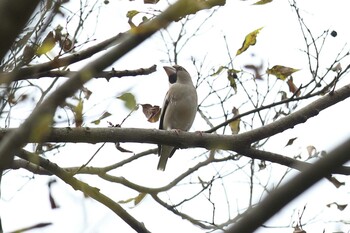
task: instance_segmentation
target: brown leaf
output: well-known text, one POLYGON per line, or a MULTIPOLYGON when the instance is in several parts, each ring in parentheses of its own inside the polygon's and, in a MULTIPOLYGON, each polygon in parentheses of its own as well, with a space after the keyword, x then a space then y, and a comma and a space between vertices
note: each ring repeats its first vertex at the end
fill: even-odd
POLYGON ((257 79, 261 80, 263 79, 261 75, 260 74, 262 70, 263 66, 261 63, 259 66, 252 64, 247 64, 249 65, 245 65, 244 68, 252 70, 254 73, 254 78, 257 79))
POLYGON ((157 105, 153 106, 149 104, 141 104, 143 112, 149 122, 154 123, 158 121, 160 116, 161 110, 162 109, 158 106, 157 105))
POLYGON ((295 138, 293 138, 289 139, 286 145, 284 146, 286 147, 292 145, 293 143, 297 138, 296 136, 295 138))
POLYGON ((86 100, 87 98, 87 101, 90 97, 92 93, 92 91, 91 91, 87 88, 86 87, 82 87, 81 90, 83 93, 86 100))
POLYGON ((309 157, 310 157, 314 156, 317 152, 316 148, 312 145, 308 145, 310 146, 306 146, 308 147, 306 148, 309 155, 309 157))
POLYGON ((291 77, 287 80, 288 88, 289 86, 289 91, 295 95, 295 96, 299 97, 301 93, 300 91, 293 82, 293 78, 291 77))
POLYGON ((329 209, 332 205, 336 205, 338 209, 338 210, 343 211, 347 206, 347 204, 342 204, 342 205, 335 202, 331 203, 330 203, 326 205, 329 209))
POLYGON ((155 4, 159 2, 159 0, 144 0, 144 3, 147 4, 155 4))

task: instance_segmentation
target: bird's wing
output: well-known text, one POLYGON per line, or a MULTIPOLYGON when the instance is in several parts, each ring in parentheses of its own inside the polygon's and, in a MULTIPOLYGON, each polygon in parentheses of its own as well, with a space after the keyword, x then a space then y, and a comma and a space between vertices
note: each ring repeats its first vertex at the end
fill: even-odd
POLYGON ((169 95, 169 91, 166 95, 163 105, 162 109, 161 110, 161 114, 160 118, 159 129, 164 129, 164 126, 163 125, 165 113, 170 102, 169 95))

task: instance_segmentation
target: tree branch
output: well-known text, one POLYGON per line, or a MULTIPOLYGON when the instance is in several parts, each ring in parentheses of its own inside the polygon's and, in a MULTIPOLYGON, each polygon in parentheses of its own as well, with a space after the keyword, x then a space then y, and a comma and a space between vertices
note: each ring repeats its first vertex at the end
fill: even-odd
MULTIPOLYGON (((96 74, 94 78, 105 78, 108 82, 111 78, 115 77, 119 78, 127 76, 149 75, 150 74, 156 71, 157 66, 155 65, 150 66, 152 67, 145 68, 141 68, 133 70, 124 70, 118 71, 113 69, 110 71, 102 71, 96 74)), ((70 77, 75 76, 77 75, 79 71, 73 71, 53 70, 55 71, 50 70, 45 72, 33 74, 32 76, 26 77, 21 77, 16 81, 21 80, 38 78, 49 77, 70 77)))
POLYGON ((280 210, 291 201, 306 190, 324 177, 328 176, 336 169, 349 160, 350 142, 350 138, 332 151, 326 156, 322 158, 308 169, 297 175, 288 182, 278 188, 269 195, 254 208, 252 208, 246 212, 239 221, 226 231, 232 233, 253 232, 266 221, 280 210))
POLYGON ((16 81, 32 78, 41 73, 44 73, 49 71, 63 66, 67 66, 74 63, 81 61, 90 57, 93 55, 106 49, 112 44, 117 44, 121 39, 124 33, 119 33, 119 34, 84 50, 64 57, 55 59, 51 61, 39 64, 26 67, 10 72, 6 72, 0 73, 0 84, 7 83, 7 84, 11 82, 16 81))
POLYGON ((143 223, 139 222, 132 216, 123 209, 119 204, 115 202, 111 199, 100 192, 98 188, 92 187, 86 183, 79 180, 72 176, 72 174, 67 172, 63 169, 60 168, 57 164, 53 163, 48 160, 36 155, 37 154, 31 153, 21 150, 16 154, 23 159, 30 161, 38 166, 42 167, 55 175, 71 186, 73 188, 82 192, 88 196, 103 204, 110 209, 122 219, 136 231, 139 232, 143 232, 147 233, 149 232, 145 227, 143 223))

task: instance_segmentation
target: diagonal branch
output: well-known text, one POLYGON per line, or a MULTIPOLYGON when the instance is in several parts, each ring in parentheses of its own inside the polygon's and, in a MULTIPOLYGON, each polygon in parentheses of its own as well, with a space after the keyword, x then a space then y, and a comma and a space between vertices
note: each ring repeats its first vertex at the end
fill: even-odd
POLYGON ((280 210, 291 201, 306 190, 324 177, 326 177, 330 175, 332 171, 336 169, 349 160, 350 142, 350 138, 349 138, 326 156, 322 158, 308 169, 302 172, 274 191, 269 195, 254 208, 249 209, 236 224, 235 224, 226 232, 234 233, 253 232, 266 221, 280 210))

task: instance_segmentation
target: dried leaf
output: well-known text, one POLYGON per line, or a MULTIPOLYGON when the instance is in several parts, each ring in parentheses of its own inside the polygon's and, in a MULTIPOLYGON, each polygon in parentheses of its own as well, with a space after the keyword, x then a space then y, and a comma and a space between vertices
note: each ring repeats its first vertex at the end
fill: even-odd
POLYGON ((299 69, 298 69, 287 67, 280 65, 276 65, 271 68, 272 69, 267 69, 266 73, 269 74, 276 76, 279 79, 284 80, 293 73, 299 71, 299 69))
POLYGON ((298 226, 297 225, 294 229, 293 233, 308 233, 302 229, 298 226))
POLYGON ((237 74, 236 70, 232 69, 228 69, 230 70, 227 70, 227 77, 230 83, 230 85, 234 90, 236 94, 237 92, 237 85, 235 79, 237 79, 237 74))
POLYGON ((81 90, 83 93, 86 100, 87 98, 87 101, 90 97, 92 93, 92 91, 91 91, 87 88, 86 87, 82 87, 81 90))
POLYGON ((73 48, 73 43, 71 39, 67 37, 63 37, 65 38, 61 39, 59 44, 61 48, 62 48, 64 52, 68 52, 72 50, 73 48))
POLYGON ((306 148, 309 155, 309 157, 310 157, 314 156, 317 152, 316 148, 312 145, 308 145, 310 146, 306 146, 308 147, 306 148))
MULTIPOLYGON (((231 129, 232 134, 238 134, 240 130, 240 123, 241 119, 239 118, 229 123, 229 125, 231 129)), ((233 115, 236 116, 239 114, 239 110, 238 109, 234 107, 232 111, 233 115)))
POLYGON ((36 52, 37 55, 42 55, 47 53, 53 49, 56 43, 55 36, 54 38, 54 34, 51 30, 38 48, 36 52))
POLYGON ((256 39, 258 34, 263 27, 260 28, 255 30, 251 32, 247 35, 246 36, 241 48, 237 50, 236 56, 242 53, 247 50, 250 46, 252 46, 256 44, 256 39))
POLYGON ((158 121, 160 116, 161 110, 162 109, 158 106, 157 105, 153 106, 149 104, 141 104, 143 112, 149 122, 154 123, 158 121))
POLYGON ((295 95, 295 96, 299 97, 301 94, 300 90, 298 89, 300 88, 297 88, 293 81, 292 75, 287 81, 287 84, 289 88, 289 91, 295 95))
POLYGON ((333 71, 339 73, 342 71, 342 68, 340 63, 339 62, 336 66, 331 69, 333 71))
POLYGON ((124 103, 125 107, 129 109, 130 110, 134 110, 136 107, 136 101, 135 97, 132 93, 126 92, 128 93, 125 93, 118 97, 117 98, 123 101, 124 101, 124 103))
POLYGON ((261 80, 263 79, 260 74, 262 70, 263 65, 262 64, 258 66, 253 64, 247 64, 249 65, 245 65, 244 68, 252 70, 254 73, 254 78, 257 79, 261 80))
POLYGON ((130 19, 131 19, 135 16, 140 13, 139 11, 135 10, 131 10, 127 12, 126 17, 130 19))
POLYGON ((261 0, 257 2, 252 5, 262 5, 272 2, 272 0, 261 0))
POLYGON ((210 75, 212 76, 216 76, 220 74, 224 69, 228 69, 229 68, 225 66, 221 66, 216 70, 218 71, 216 71, 212 74, 210 75))
POLYGON ((159 0, 144 0, 144 3, 147 4, 155 4, 159 2, 159 0))
POLYGON ((338 209, 338 210, 343 211, 347 206, 347 204, 344 204, 342 205, 335 202, 331 203, 330 203, 326 205, 329 209, 332 205, 336 205, 338 209))
POLYGON ((296 136, 295 138, 293 138, 289 139, 286 145, 284 146, 286 147, 292 145, 297 138, 296 136))

